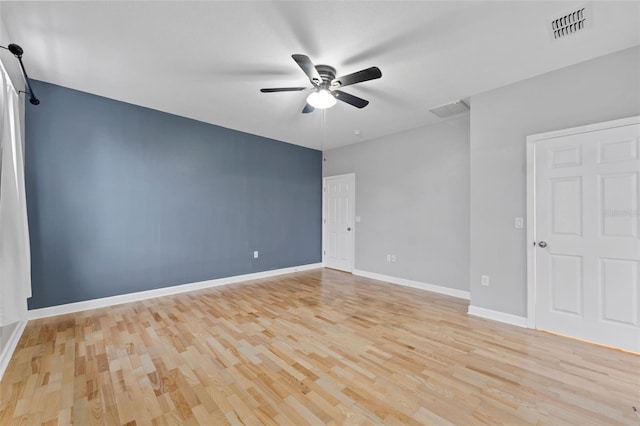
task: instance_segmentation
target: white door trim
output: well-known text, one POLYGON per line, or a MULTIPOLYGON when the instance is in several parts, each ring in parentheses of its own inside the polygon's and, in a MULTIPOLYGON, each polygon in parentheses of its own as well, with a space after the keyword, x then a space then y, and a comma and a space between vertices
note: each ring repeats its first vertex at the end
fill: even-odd
POLYGON ((527 328, 535 328, 536 260, 536 251, 534 245, 536 239, 535 206, 535 165, 536 143, 544 140, 577 134, 636 124, 640 124, 640 115, 626 118, 597 123, 571 128, 537 134, 527 136, 526 143, 526 204, 527 252, 527 328))
POLYGON ((356 178, 355 173, 348 173, 346 174, 327 176, 323 177, 322 186, 323 184, 322 193, 322 261, 323 267, 326 266, 324 262, 325 258, 325 245, 326 223, 325 217, 326 197, 326 183, 327 179, 338 178, 352 177, 353 184, 352 188, 353 198, 353 205, 351 222, 352 224, 352 240, 350 258, 351 258, 350 265, 350 272, 353 272, 355 268, 355 236, 356 230, 355 221, 356 201, 355 184, 356 178))

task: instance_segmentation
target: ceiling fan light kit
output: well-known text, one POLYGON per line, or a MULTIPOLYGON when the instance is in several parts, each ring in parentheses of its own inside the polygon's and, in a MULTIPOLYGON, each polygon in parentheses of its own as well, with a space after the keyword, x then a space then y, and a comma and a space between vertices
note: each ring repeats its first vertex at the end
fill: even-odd
POLYGON ((291 56, 307 76, 312 86, 311 88, 297 87, 271 88, 264 88, 259 91, 266 93, 294 91, 312 91, 307 98, 307 103, 301 113, 309 113, 317 109, 326 109, 335 105, 339 100, 358 108, 363 108, 369 104, 369 101, 347 93, 337 89, 350 85, 379 78, 382 76, 380 69, 376 67, 371 67, 345 76, 337 77, 335 68, 327 65, 314 65, 308 56, 300 54, 295 54, 291 56))
POLYGON ((337 102, 336 98, 328 90, 322 89, 317 91, 312 92, 307 98, 307 103, 313 107, 317 109, 326 109, 334 106, 337 102))

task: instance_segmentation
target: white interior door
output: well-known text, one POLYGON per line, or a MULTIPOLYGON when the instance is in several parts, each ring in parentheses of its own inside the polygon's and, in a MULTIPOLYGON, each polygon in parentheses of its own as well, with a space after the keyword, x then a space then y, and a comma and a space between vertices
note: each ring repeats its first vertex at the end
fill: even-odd
POLYGON ((324 245, 323 249, 324 263, 326 267, 352 272, 353 268, 353 234, 355 188, 355 174, 350 174, 324 178, 324 210, 323 214, 324 236, 324 245))
POLYGON ((537 246, 535 253, 535 327, 640 353, 640 331, 639 322, 640 288, 639 279, 640 249, 639 228, 640 214, 638 209, 640 161, 639 157, 640 125, 634 124, 537 141, 535 145, 535 230, 537 246))

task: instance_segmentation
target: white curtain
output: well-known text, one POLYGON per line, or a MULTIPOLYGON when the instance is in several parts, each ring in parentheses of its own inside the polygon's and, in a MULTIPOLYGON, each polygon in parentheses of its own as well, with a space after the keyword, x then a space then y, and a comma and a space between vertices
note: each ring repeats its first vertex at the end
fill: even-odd
POLYGON ((20 118, 20 104, 19 97, 1 63, 0 64, 0 82, 2 83, 0 97, 0 326, 26 319, 27 307, 27 298, 31 296, 30 253, 24 181, 24 162, 20 118))

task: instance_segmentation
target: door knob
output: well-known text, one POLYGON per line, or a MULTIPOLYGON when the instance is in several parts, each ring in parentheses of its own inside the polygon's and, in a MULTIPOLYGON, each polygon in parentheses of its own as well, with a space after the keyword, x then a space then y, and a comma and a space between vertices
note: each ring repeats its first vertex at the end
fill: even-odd
POLYGON ((547 244, 545 241, 541 241, 538 243, 539 247, 544 248, 548 245, 547 244))
POLYGON ((349 227, 348 226, 347 231, 351 231, 351 227, 349 227))

